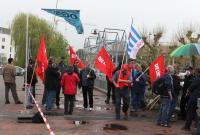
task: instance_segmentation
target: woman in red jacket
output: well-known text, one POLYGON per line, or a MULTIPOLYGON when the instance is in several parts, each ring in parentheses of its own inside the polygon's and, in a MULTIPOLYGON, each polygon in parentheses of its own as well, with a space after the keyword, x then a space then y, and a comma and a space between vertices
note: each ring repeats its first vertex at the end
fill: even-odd
POLYGON ((64 115, 72 115, 74 103, 76 91, 76 87, 78 82, 80 82, 80 80, 77 74, 75 73, 74 72, 73 66, 70 66, 67 71, 67 72, 63 74, 61 81, 61 85, 63 89, 64 99, 65 99, 64 102, 64 115))

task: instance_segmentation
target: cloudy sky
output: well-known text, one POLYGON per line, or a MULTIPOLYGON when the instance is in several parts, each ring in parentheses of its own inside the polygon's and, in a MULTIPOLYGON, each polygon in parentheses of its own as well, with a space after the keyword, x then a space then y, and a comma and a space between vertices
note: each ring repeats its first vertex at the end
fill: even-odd
MULTIPOLYGON (((152 30, 154 26, 159 25, 164 25, 167 31, 165 37, 161 40, 165 41, 169 41, 171 38, 174 32, 176 32, 178 28, 191 23, 196 24, 200 23, 200 0, 58 0, 58 8, 63 9, 79 9, 81 12, 81 19, 85 32, 84 34, 80 35, 77 34, 75 28, 71 26, 63 21, 59 21, 57 29, 68 39, 69 43, 77 49, 79 48, 83 48, 84 40, 86 37, 90 36, 91 31, 94 29, 98 29, 102 30, 105 28, 113 28, 124 29, 128 33, 130 26, 132 18, 136 29, 141 29, 145 26, 148 30, 152 30)), ((22 12, 26 12, 34 14, 40 17, 49 21, 49 22, 53 22, 53 16, 44 11, 41 10, 41 8, 56 8, 56 0, 1 0, 0 9, 0 26, 7 27, 11 24, 13 18, 17 13, 22 12)))

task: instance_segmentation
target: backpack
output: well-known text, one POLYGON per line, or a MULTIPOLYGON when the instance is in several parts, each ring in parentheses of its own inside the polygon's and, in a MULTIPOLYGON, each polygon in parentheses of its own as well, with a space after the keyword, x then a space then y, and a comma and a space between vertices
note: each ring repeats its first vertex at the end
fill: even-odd
POLYGON ((166 90, 165 81, 164 77, 161 77, 159 78, 158 79, 154 81, 152 92, 157 95, 163 95, 164 93, 165 88, 166 90))

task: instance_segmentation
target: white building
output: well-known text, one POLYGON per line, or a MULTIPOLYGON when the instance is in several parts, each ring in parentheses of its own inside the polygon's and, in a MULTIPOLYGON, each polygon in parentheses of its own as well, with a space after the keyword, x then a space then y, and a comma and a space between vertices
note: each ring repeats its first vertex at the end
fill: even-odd
POLYGON ((7 28, 0 27, 0 64, 4 64, 7 63, 7 59, 11 57, 14 58, 14 47, 10 44, 12 43, 11 40, 11 30, 7 28))

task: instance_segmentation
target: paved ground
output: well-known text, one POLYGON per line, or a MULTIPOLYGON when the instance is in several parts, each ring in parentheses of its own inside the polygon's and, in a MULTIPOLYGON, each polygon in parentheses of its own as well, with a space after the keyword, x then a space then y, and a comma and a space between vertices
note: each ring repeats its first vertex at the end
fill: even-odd
MULTIPOLYGON (((154 121, 156 115, 155 111, 149 112, 139 112, 138 116, 130 117, 130 119, 126 121, 124 120, 116 121, 114 118, 114 109, 113 105, 105 105, 104 101, 105 99, 105 94, 95 90, 94 95, 94 110, 91 112, 82 109, 82 95, 80 91, 78 92, 76 105, 74 110, 74 114, 69 117, 63 117, 63 109, 56 109, 49 115, 47 117, 52 128, 56 135, 115 135, 119 135, 123 134, 130 135, 190 135, 193 133, 191 132, 182 131, 181 128, 184 125, 183 121, 177 121, 176 123, 172 123, 172 128, 165 128, 156 126, 154 121)), ((0 76, 0 109, 0 135, 48 135, 49 133, 44 124, 20 123, 16 122, 20 111, 24 110, 24 105, 14 105, 12 97, 10 93, 10 100, 11 104, 7 105, 4 104, 4 85, 2 81, 2 76, 0 76)), ((24 100, 24 91, 22 91, 22 84, 23 82, 22 77, 17 77, 17 91, 19 96, 22 101, 24 100)), ((39 83, 36 88, 36 99, 40 105, 43 91, 43 87, 41 83, 39 83)), ((31 112, 37 112, 36 107, 31 112)), ((63 95, 62 95, 61 101, 63 104, 63 95)))

